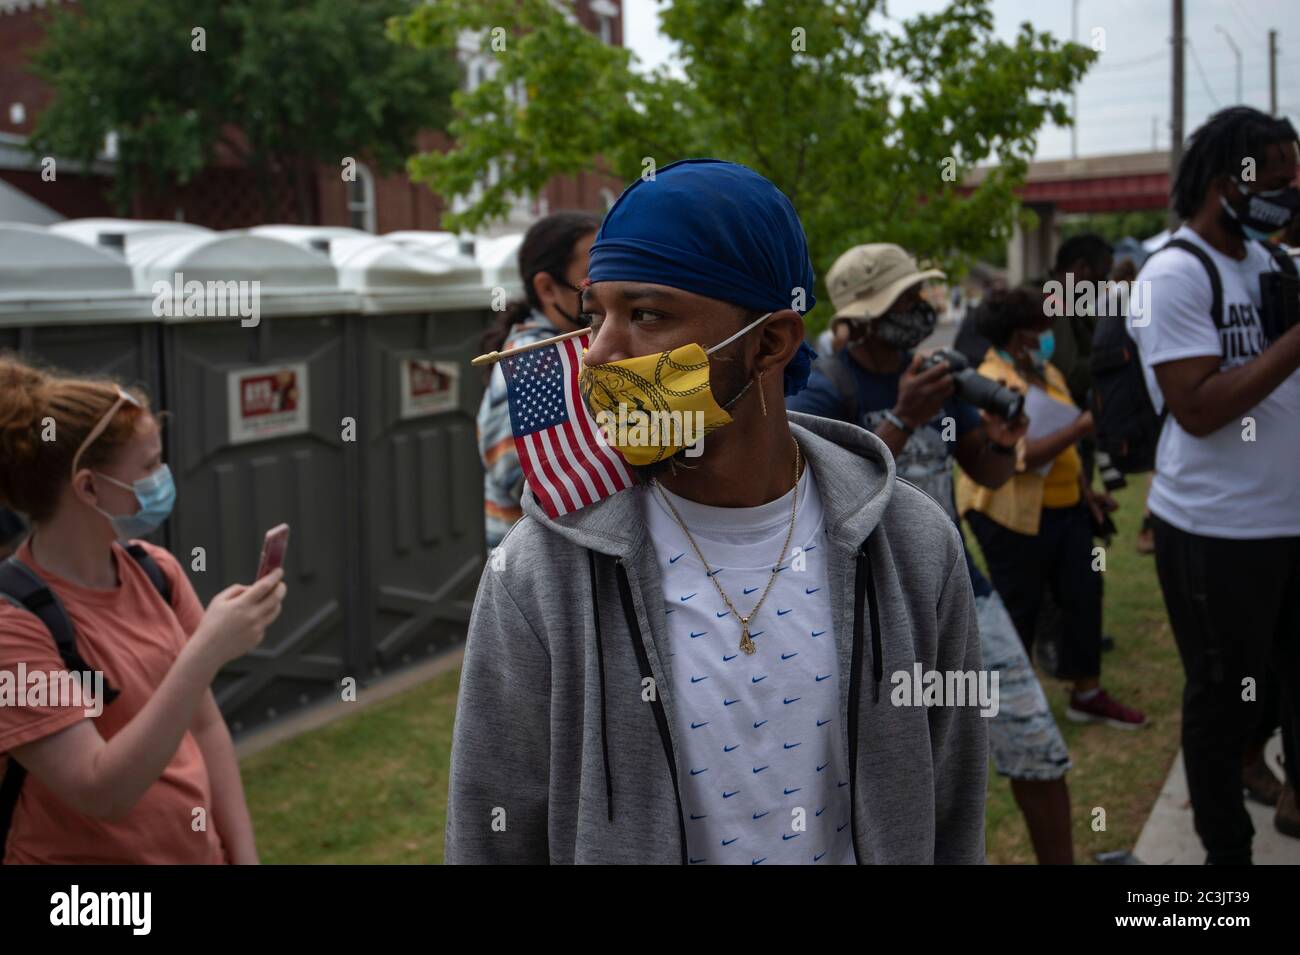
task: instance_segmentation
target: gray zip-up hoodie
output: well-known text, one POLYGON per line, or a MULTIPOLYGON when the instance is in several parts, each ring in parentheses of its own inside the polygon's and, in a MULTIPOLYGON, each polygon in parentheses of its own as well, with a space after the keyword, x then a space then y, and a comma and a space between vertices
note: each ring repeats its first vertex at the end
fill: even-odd
MULTIPOLYGON (((453 738, 445 853, 447 863, 686 863, 688 853, 677 781, 680 773, 659 567, 635 491, 624 491, 554 521, 525 493, 525 518, 513 526, 483 572, 469 627, 453 738)), ((986 726, 977 706, 893 706, 890 675, 921 663, 925 671, 977 671, 982 667, 972 592, 958 530, 939 505, 921 490, 895 477, 893 460, 883 441, 856 425, 790 412, 789 419, 821 493, 830 547, 828 574, 839 669, 841 738, 849 759, 853 846, 858 863, 983 863, 987 759, 986 726)))

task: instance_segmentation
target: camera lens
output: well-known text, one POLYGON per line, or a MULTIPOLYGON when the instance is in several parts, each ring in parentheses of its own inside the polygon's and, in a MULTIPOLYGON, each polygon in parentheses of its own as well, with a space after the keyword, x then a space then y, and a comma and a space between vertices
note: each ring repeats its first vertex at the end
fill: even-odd
POLYGON ((1019 416, 1024 404, 1024 396, 972 370, 966 370, 954 374, 957 395, 960 399, 1009 421, 1019 416))

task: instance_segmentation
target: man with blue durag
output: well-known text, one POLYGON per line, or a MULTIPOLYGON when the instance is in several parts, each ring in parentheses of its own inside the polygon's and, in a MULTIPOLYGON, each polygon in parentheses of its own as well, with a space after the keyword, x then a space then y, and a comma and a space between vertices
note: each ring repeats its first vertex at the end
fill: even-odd
POLYGON ((941 507, 916 487, 895 479, 894 461, 882 440, 857 425, 785 411, 783 398, 805 387, 811 360, 801 315, 814 304, 814 275, 802 226, 790 201, 765 177, 734 163, 700 158, 673 163, 630 185, 607 214, 592 248, 584 303, 594 334, 584 355, 579 390, 608 439, 635 468, 640 484, 552 520, 532 494, 482 578, 469 627, 452 750, 446 845, 447 862, 759 864, 982 863, 987 741, 985 718, 997 711, 997 686, 982 669, 972 590, 959 534, 941 507))

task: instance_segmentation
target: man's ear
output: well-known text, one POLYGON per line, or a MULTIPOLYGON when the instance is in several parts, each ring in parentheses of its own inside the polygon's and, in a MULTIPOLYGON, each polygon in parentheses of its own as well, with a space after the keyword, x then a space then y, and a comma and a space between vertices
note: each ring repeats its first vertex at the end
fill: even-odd
POLYGON ((1219 190, 1218 195, 1227 199, 1230 203, 1238 191, 1235 185, 1236 181, 1234 176, 1230 174, 1225 174, 1216 178, 1215 183, 1219 190))
POLYGON ((803 317, 799 312, 788 308, 773 313, 762 325, 758 353, 755 362, 756 370, 765 371, 771 368, 784 368, 796 352, 805 338, 805 329, 803 317))
POLYGON ((546 272, 538 272, 533 278, 532 282, 534 291, 544 306, 561 295, 561 288, 553 276, 546 272))

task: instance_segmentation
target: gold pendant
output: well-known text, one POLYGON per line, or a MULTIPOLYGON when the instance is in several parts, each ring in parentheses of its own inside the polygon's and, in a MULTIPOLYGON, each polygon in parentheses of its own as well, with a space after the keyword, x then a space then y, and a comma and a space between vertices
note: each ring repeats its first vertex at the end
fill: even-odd
POLYGON ((756 652, 756 646, 749 636, 748 629, 748 618, 741 618, 742 628, 741 640, 738 648, 745 653, 751 655, 756 652))

